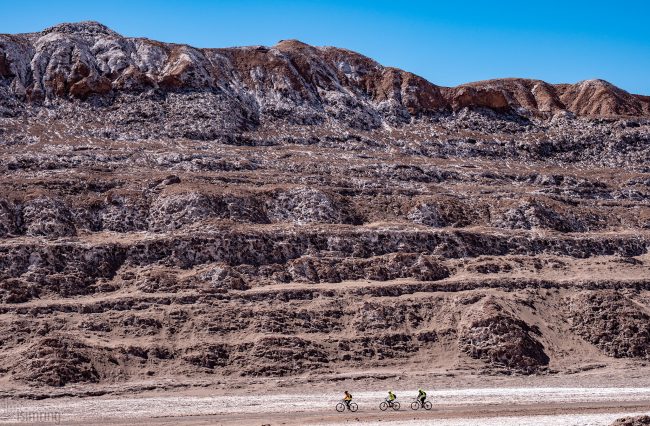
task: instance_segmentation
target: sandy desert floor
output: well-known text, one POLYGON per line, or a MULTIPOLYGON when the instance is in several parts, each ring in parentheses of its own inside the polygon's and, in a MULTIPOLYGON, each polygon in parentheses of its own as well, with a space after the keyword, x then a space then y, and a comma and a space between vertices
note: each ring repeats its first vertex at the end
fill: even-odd
POLYGON ((352 391, 359 408, 357 412, 337 413, 334 408, 340 396, 331 384, 320 387, 315 384, 308 387, 278 387, 280 393, 275 394, 271 383, 244 389, 189 388, 176 391, 157 391, 96 397, 63 397, 38 400, 7 398, 0 400, 0 424, 24 424, 28 423, 55 424, 167 425, 176 424, 201 425, 342 425, 346 424, 377 425, 413 425, 420 424, 453 425, 608 425, 618 418, 631 415, 650 414, 650 387, 648 379, 636 373, 614 379, 606 374, 590 374, 556 377, 518 378, 475 377, 465 381, 455 381, 459 386, 455 388, 452 381, 447 387, 428 392, 434 408, 430 411, 412 411, 409 406, 414 393, 410 382, 394 389, 402 405, 399 411, 380 412, 378 406, 385 396, 386 390, 359 391, 347 382, 344 386, 352 391))
POLYGON ((261 400, 240 396, 197 396, 185 395, 151 396, 113 399, 63 399, 6 405, 0 423, 7 424, 35 423, 78 424, 157 424, 282 425, 341 425, 346 424, 383 425, 410 425, 421 424, 456 425, 608 425, 620 416, 650 414, 650 388, 570 388, 560 389, 538 388, 518 388, 498 389, 488 388, 441 391, 433 392, 434 405, 431 411, 412 411, 408 406, 411 399, 403 398, 400 412, 381 412, 377 407, 383 396, 383 392, 360 392, 356 398, 360 407, 357 413, 337 413, 334 409, 337 396, 330 394, 317 394, 303 395, 293 394, 267 395, 261 400))

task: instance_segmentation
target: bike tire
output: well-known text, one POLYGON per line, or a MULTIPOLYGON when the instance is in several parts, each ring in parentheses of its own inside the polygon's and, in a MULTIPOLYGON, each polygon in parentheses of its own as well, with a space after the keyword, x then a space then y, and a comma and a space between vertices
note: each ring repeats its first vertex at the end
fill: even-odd
POLYGON ((340 402, 336 405, 336 411, 338 412, 344 412, 346 407, 344 403, 340 402))
POLYGON ((427 410, 431 410, 432 408, 432 403, 428 401, 425 401, 424 405, 422 406, 427 410))
POLYGON ((357 404, 352 402, 349 407, 350 411, 355 412, 358 410, 358 406, 357 404))
POLYGON ((398 411, 400 408, 400 403, 398 402, 394 402, 393 405, 393 410, 398 411))
POLYGON ((385 402, 381 402, 383 403, 380 403, 379 407, 381 411, 386 411, 388 407, 388 404, 385 402))
POLYGON ((412 402, 411 405, 411 409, 414 410, 418 410, 420 406, 421 405, 417 402, 412 402))

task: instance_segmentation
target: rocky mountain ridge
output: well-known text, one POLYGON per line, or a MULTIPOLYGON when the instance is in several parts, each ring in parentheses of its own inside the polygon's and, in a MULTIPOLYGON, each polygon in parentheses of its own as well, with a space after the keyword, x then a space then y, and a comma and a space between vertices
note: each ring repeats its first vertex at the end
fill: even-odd
POLYGON ((86 99, 98 97, 112 104, 116 95, 157 90, 165 93, 179 91, 208 91, 219 101, 235 111, 238 130, 249 129, 259 122, 280 117, 299 124, 316 124, 330 118, 343 121, 351 127, 379 127, 384 120, 392 124, 408 122, 412 119, 437 113, 458 111, 464 108, 484 108, 500 111, 510 111, 525 116, 550 117, 558 113, 570 113, 579 117, 650 117, 650 101, 645 97, 630 94, 602 80, 589 80, 573 84, 552 85, 539 80, 507 79, 471 83, 452 88, 437 86, 409 72, 382 66, 369 58, 348 50, 331 47, 314 47, 295 40, 284 40, 272 47, 257 46, 232 48, 203 49, 139 38, 126 38, 95 21, 56 25, 39 33, 0 36, 0 94, 7 114, 20 108, 20 102, 45 103, 58 99, 86 99), (341 108, 353 110, 355 118, 339 117, 341 108))

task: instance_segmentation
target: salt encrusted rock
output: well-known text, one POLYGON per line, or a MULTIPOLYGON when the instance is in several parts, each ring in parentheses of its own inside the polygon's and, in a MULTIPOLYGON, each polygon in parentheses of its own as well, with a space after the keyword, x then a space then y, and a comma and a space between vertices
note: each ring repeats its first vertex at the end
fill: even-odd
POLYGON ((630 417, 626 417, 618 419, 612 423, 612 426, 645 426, 650 425, 650 416, 644 415, 642 416, 630 417))
POLYGON ((608 355, 618 358, 637 358, 650 360, 650 315, 629 298, 614 291, 601 291, 578 295, 567 299, 565 307, 572 324, 573 329, 577 334, 598 347, 608 355))
POLYGON ((101 219, 101 227, 103 230, 119 232, 128 232, 139 231, 148 229, 149 221, 149 207, 144 200, 134 196, 128 196, 112 195, 106 198, 106 202, 104 206, 100 211, 101 219))
POLYGON ((284 191, 279 191, 277 195, 267 208, 267 213, 270 220, 278 222, 292 222, 296 224, 318 223, 344 223, 350 220, 341 203, 332 196, 315 188, 294 188, 284 191))
POLYGON ((562 206, 558 203, 550 204, 535 199, 527 200, 512 208, 504 212, 502 216, 495 219, 495 225, 512 229, 550 229, 562 232, 583 232, 590 228, 589 223, 583 220, 572 212, 576 208, 572 206, 562 206))
POLYGON ((181 193, 162 194, 152 203, 149 214, 149 222, 151 230, 168 230, 178 228, 185 224, 193 223, 199 220, 216 216, 215 207, 213 201, 209 196, 195 192, 181 193))
POLYGON ((0 200, 0 238, 9 235, 15 235, 19 233, 19 229, 17 221, 17 215, 16 206, 12 203, 6 200, 0 200))
POLYGON ((538 329, 515 317, 491 298, 483 301, 475 308, 470 310, 471 316, 463 320, 467 323, 461 330, 459 337, 459 349, 471 357, 482 360, 494 367, 501 367, 528 374, 544 369, 549 364, 549 356, 544 352, 544 347, 537 338, 540 334, 538 329))
POLYGON ((415 205, 407 214, 407 218, 415 223, 435 227, 446 227, 448 226, 457 227, 469 226, 472 222, 476 222, 481 212, 481 208, 472 208, 462 201, 449 197, 441 197, 436 199, 423 200, 415 205))
POLYGON ((76 230, 71 211, 64 201, 47 197, 41 197, 26 202, 22 208, 23 221, 26 234, 34 236, 49 236, 54 237, 71 236, 76 234, 76 230))

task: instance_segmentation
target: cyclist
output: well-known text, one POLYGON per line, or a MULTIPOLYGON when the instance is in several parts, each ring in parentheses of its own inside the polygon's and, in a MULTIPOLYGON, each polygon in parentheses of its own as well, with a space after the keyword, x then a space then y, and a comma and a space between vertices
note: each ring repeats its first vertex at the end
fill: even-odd
POLYGON ((424 392, 422 388, 418 389, 418 395, 417 399, 420 403, 423 408, 427 395, 425 391, 424 392))
POLYGON ((388 396, 386 400, 387 403, 392 406, 393 402, 395 401, 397 397, 396 396, 391 389, 388 392, 388 396))
POLYGON ((352 396, 347 390, 344 392, 344 396, 343 400, 349 410, 350 407, 350 403, 352 400, 352 396))

